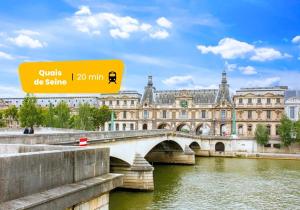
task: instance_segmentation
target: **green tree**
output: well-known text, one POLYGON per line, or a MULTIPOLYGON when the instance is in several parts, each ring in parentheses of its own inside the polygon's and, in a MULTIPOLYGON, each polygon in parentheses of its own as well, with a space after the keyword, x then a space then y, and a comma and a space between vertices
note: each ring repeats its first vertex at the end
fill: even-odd
POLYGON ((50 103, 49 108, 45 108, 43 113, 44 117, 44 120, 43 125, 47 127, 55 127, 55 112, 53 104, 51 104, 50 103))
POLYGON ((19 115, 19 119, 21 123, 21 127, 29 127, 33 128, 34 125, 38 126, 42 124, 43 117, 42 112, 42 108, 37 105, 37 101, 35 97, 32 95, 27 94, 23 101, 22 105, 20 108, 19 115))
POLYGON ((4 112, 2 111, 0 111, 0 127, 5 127, 6 125, 6 123, 4 117, 4 112))
POLYGON ((279 133, 280 139, 284 146, 290 146, 292 142, 292 138, 291 134, 293 130, 294 125, 293 124, 293 123, 288 117, 284 115, 281 119, 280 121, 279 130, 278 129, 279 133))
POLYGON ((266 126, 261 124, 257 124, 255 132, 255 138, 256 140, 259 145, 266 145, 268 143, 269 139, 268 131, 266 126))
POLYGON ((74 124, 76 129, 87 130, 94 130, 93 114, 93 110, 89 104, 88 103, 84 103, 79 105, 78 115, 74 117, 74 124))
POLYGON ((70 113, 70 109, 67 103, 63 101, 61 101, 55 108, 55 127, 62 128, 68 128, 69 126, 70 113))
POLYGON ((111 111, 108 106, 104 106, 106 105, 102 106, 98 109, 99 108, 92 108, 93 119, 93 123, 96 130, 97 129, 101 126, 102 127, 104 126, 105 122, 109 121, 111 118, 111 111))
POLYGON ((11 106, 9 106, 4 112, 5 117, 8 121, 11 126, 15 120, 17 123, 18 119, 18 108, 14 105, 11 106))
POLYGON ((296 134, 296 141, 300 142, 300 119, 294 123, 294 127, 296 134))

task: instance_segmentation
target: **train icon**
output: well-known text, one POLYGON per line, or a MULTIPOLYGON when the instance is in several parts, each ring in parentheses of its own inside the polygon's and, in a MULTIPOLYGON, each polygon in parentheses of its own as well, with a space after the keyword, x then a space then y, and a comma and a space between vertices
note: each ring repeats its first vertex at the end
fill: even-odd
POLYGON ((116 72, 112 71, 110 71, 109 74, 109 84, 112 82, 116 84, 116 72))

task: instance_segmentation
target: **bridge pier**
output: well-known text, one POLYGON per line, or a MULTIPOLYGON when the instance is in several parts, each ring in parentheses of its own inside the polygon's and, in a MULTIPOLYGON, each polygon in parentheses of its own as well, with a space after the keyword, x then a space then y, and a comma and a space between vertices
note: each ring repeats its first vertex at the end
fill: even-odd
POLYGON ((124 175, 123 178, 123 184, 122 188, 133 189, 145 191, 153 191, 154 189, 153 171, 154 169, 140 154, 136 154, 135 157, 133 164, 131 166, 123 164, 117 164, 111 163, 111 172, 117 172, 124 175))
POLYGON ((188 147, 190 146, 185 146, 185 147, 184 151, 151 151, 146 157, 146 159, 150 162, 159 163, 174 164, 178 164, 191 165, 195 164, 195 152, 188 147))
POLYGON ((109 208, 109 193, 107 193, 100 196, 83 203, 78 204, 73 207, 68 208, 65 210, 89 210, 93 209, 102 210, 108 210, 109 208))

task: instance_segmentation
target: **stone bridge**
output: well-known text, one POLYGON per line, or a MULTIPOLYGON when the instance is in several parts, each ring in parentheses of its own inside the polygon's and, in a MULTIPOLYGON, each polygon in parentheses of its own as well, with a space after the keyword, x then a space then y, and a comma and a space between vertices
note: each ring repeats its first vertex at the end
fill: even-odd
POLYGON ((256 142, 250 139, 234 139, 230 137, 214 136, 198 136, 185 133, 166 130, 149 130, 145 131, 126 131, 104 132, 73 132, 26 135, 0 135, 0 143, 39 144, 64 145, 77 145, 81 137, 88 137, 88 147, 110 148, 110 172, 119 173, 124 174, 124 183, 123 187, 128 188, 146 190, 154 190, 153 177, 153 169, 152 163, 177 164, 184 164, 191 165, 195 163, 195 156, 231 156, 236 152, 256 152, 257 148, 256 142))

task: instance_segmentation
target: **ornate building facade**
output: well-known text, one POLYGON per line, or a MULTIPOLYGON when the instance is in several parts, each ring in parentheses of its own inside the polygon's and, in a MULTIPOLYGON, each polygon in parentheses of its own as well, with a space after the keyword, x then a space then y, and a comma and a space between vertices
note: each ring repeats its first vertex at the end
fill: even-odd
POLYGON ((284 100, 285 92, 288 88, 285 86, 278 87, 271 87, 249 88, 242 88, 236 91, 236 93, 233 98, 235 105, 236 114, 237 134, 240 136, 254 136, 254 134, 257 124, 262 124, 266 125, 270 136, 272 137, 278 136, 278 128, 281 118, 284 113, 284 100))
POLYGON ((101 95, 99 99, 100 103, 107 105, 116 112, 116 118, 113 129, 110 122, 106 123, 104 130, 127 130, 136 129, 140 130, 155 129, 171 129, 179 131, 192 132, 197 134, 226 135, 230 135, 232 130, 232 115, 233 105, 232 98, 229 91, 229 86, 227 82, 226 72, 222 72, 222 80, 219 89, 185 90, 156 90, 153 84, 152 77, 148 76, 148 82, 142 96, 135 92, 121 92, 118 94, 109 94, 101 95))
MULTIPOLYGON (((237 90, 234 96, 230 96, 229 86, 227 79, 226 72, 223 70, 221 81, 217 89, 177 90, 156 90, 152 80, 152 76, 148 76, 148 81, 143 94, 141 94, 136 91, 121 91, 117 94, 101 94, 100 96, 80 97, 38 97, 36 102, 40 105, 46 107, 50 104, 56 105, 61 101, 66 102, 72 109, 75 113, 80 103, 88 103, 97 107, 105 105, 114 111, 116 117, 113 123, 107 122, 101 130, 105 131, 112 130, 118 131, 129 130, 168 129, 193 133, 199 135, 227 135, 236 134, 240 136, 253 136, 258 123, 265 124, 267 127, 271 136, 276 136, 281 117, 285 109, 287 114, 292 112, 293 108, 296 99, 299 106, 299 98, 291 97, 287 98, 287 87, 243 88, 237 90), (292 106, 285 107, 288 102, 292 106)), ((24 98, 2 98, 0 101, 0 107, 4 108, 10 105, 15 105, 19 108, 24 98)), ((300 108, 297 106, 294 112, 299 112, 300 108)))

